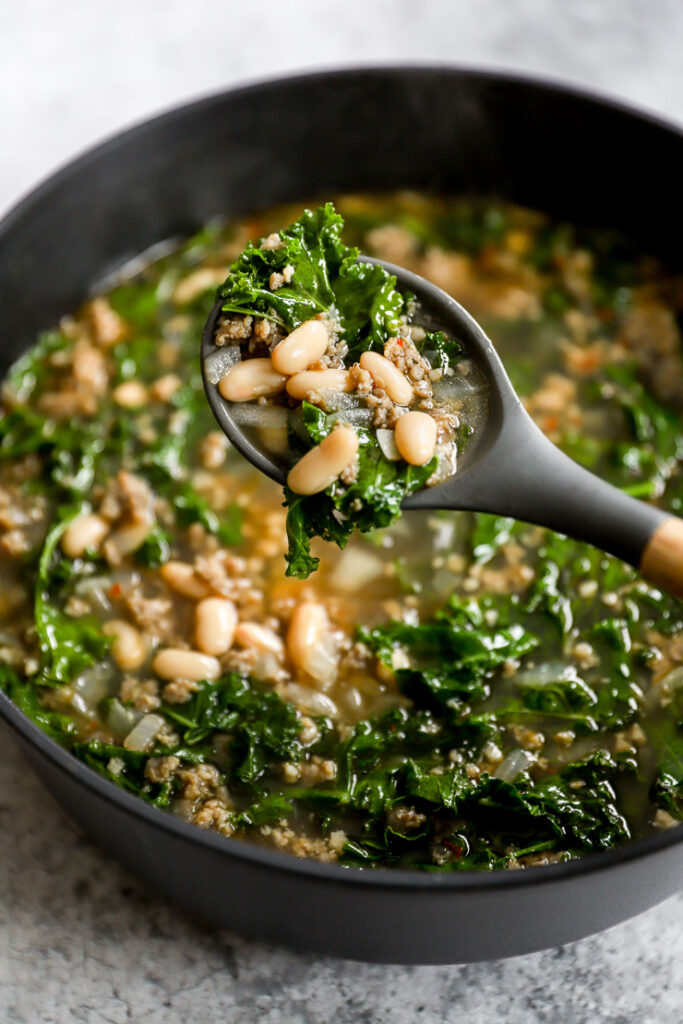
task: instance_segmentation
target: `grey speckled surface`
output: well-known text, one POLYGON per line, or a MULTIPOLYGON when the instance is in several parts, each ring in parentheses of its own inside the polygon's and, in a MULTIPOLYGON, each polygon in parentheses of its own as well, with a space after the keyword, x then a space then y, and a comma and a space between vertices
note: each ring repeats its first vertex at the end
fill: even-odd
MULTIPOLYGON (((24 766, 11 740, 2 733, 0 764, 0 1023, 58 1022, 176 1024, 188 1022, 392 1024, 465 1020, 470 1024, 565 1024, 679 1024, 683 1019, 682 898, 671 900, 629 924, 566 948, 493 964, 413 969, 325 961, 244 941, 189 919, 144 890, 114 862, 79 838, 24 766)), ((448 60, 534 71, 593 86, 679 120, 683 106, 683 5, 677 0, 573 0, 421 0, 346 0, 341 15, 334 0, 297 0, 277 6, 263 0, 118 0, 117 4, 24 0, 21 5, 0 4, 0 88, 4 143, 0 171, 0 208, 4 208, 55 165, 116 128, 186 98, 238 81, 302 67, 375 61, 448 60)))
POLYGON ((79 1022, 94 1024, 137 1022, 148 1024, 249 1024, 257 1020, 263 1024, 416 1024, 458 1020, 475 1024, 679 1024, 683 1016, 681 954, 682 897, 669 901, 628 924, 562 949, 495 963, 448 967, 390 967, 325 960, 241 940, 233 935, 207 927, 178 912, 139 885, 113 861, 81 839, 20 761, 12 743, 0 747, 0 962, 0 1021, 12 1024, 79 1022))

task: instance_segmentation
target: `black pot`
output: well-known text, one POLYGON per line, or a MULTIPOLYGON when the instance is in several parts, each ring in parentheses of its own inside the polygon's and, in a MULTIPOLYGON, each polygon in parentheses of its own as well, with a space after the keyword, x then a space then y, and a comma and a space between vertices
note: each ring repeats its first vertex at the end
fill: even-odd
MULTIPOLYGON (((0 225, 0 350, 4 367, 32 342, 36 333, 79 304, 99 278, 157 241, 193 230, 215 215, 231 217, 284 201, 351 191, 406 187, 444 192, 492 193, 579 222, 620 228, 675 269, 680 267, 680 184, 683 150, 681 132, 664 123, 582 93, 509 76, 439 68, 384 68, 302 76, 239 89, 167 113, 111 140, 62 170, 28 197, 0 225)), ((514 872, 439 876, 401 871, 357 871, 300 859, 202 831, 125 793, 59 748, 0 694, 0 709, 39 776, 88 835, 174 902, 224 926, 262 939, 354 959, 414 963, 469 961, 515 955, 577 939, 639 913, 674 892, 680 885, 683 831, 680 827, 583 860, 514 872)))

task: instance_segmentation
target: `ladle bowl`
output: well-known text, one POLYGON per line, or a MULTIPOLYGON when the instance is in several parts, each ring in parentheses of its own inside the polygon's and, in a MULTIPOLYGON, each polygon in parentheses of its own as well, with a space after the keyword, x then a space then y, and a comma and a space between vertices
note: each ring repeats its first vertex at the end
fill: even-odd
MULTIPOLYGON (((467 355, 474 360, 488 383, 488 412, 485 422, 469 442, 466 462, 449 478, 436 486, 426 487, 406 497, 403 509, 446 509, 491 512, 547 527, 602 549, 639 569, 652 583, 683 598, 683 521, 651 504, 637 500, 577 464, 548 439, 524 408, 492 343, 478 322, 450 295, 422 277, 393 264, 363 255, 362 261, 380 265, 396 277, 400 290, 415 294, 423 314, 462 343, 467 355)), ((204 326, 201 349, 204 388, 215 418, 232 444, 261 471, 284 486, 288 465, 254 443, 233 416, 233 403, 227 402, 206 374, 206 359, 215 349, 214 338, 222 302, 217 300, 204 326)))

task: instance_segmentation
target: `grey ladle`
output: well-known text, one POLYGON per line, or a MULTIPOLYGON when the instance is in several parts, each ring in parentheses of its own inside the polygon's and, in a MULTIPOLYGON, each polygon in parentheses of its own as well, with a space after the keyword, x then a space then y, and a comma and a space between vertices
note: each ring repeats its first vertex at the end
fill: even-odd
MULTIPOLYGON (((488 336, 470 314, 448 294, 421 277, 393 264, 363 256, 362 261, 379 264, 396 277, 401 290, 414 293, 426 314, 463 344, 489 382, 489 408, 486 422, 473 437, 465 465, 447 481, 408 496, 403 503, 403 509, 446 509, 490 512, 537 524, 586 542, 635 566, 652 583, 683 598, 683 520, 623 493, 571 460, 542 433, 524 408, 488 336)), ((252 442, 231 416, 231 406, 207 378, 204 361, 214 349, 213 339, 222 304, 217 302, 207 320, 202 337, 202 370, 206 394, 216 420, 234 446, 255 466, 283 485, 287 469, 252 442)))

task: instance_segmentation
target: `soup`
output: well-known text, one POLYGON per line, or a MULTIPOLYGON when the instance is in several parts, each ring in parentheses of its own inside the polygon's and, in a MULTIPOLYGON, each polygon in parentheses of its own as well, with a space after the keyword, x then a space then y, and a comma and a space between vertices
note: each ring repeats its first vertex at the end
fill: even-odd
MULTIPOLYGON (((646 584, 633 570, 598 551, 535 527, 488 515, 410 512, 389 526, 351 537, 346 547, 314 541, 315 571, 305 580, 284 576, 288 544, 281 490, 230 449, 206 406, 198 364, 200 330, 229 267, 249 240, 266 236, 302 213, 290 206, 226 226, 209 226, 185 243, 146 256, 38 342, 8 373, 0 431, 0 557, 2 564, 0 683, 22 710, 94 770, 151 803, 228 837, 354 867, 406 866, 433 871, 522 867, 581 856, 678 823, 683 813, 683 617, 681 604, 646 584)), ((350 245, 423 275, 448 291, 483 322, 535 421, 571 456, 637 496, 681 512, 682 398, 680 332, 681 280, 611 232, 579 229, 506 204, 401 194, 384 197, 347 196, 336 199, 350 245)))

